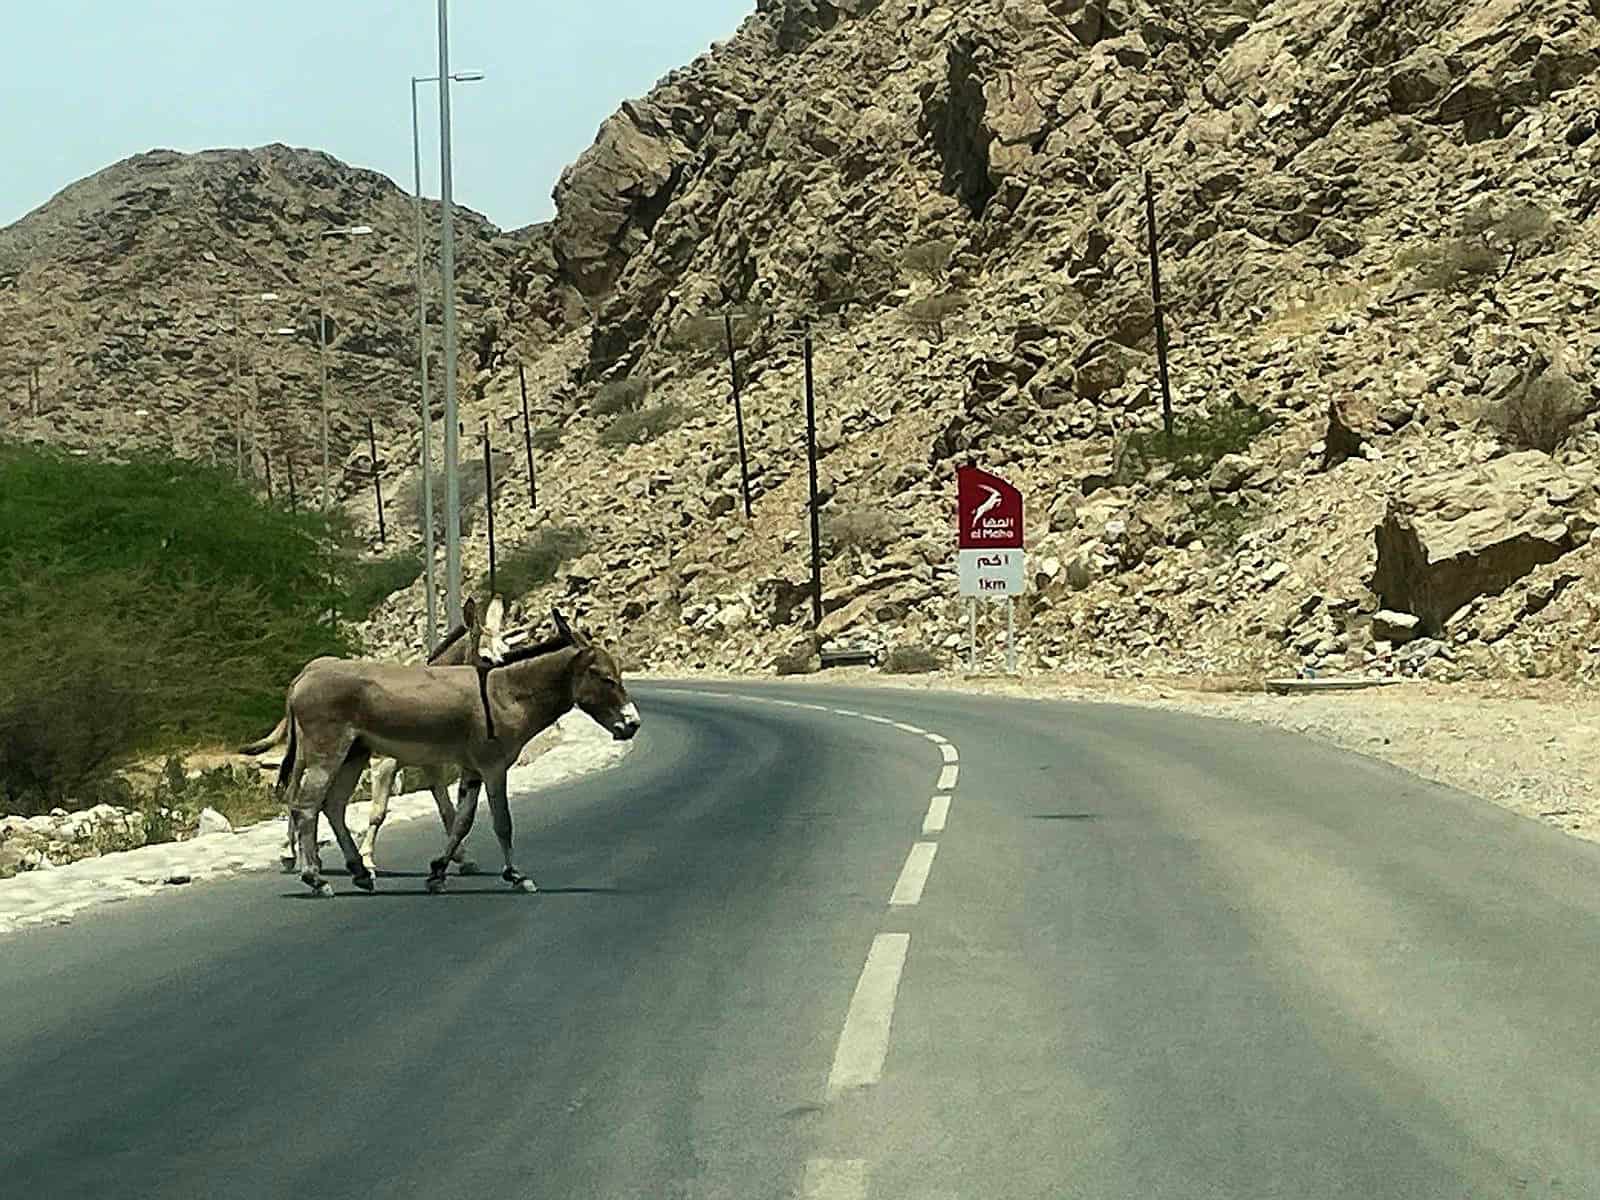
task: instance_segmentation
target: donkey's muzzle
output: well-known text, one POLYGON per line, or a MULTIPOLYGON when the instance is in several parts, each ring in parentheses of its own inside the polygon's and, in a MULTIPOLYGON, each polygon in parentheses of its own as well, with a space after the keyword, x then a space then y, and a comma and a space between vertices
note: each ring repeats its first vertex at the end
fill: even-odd
POLYGON ((611 728, 614 740, 623 741, 629 740, 635 736, 641 726, 641 721, 636 707, 631 703, 620 711, 617 720, 612 723, 611 728))

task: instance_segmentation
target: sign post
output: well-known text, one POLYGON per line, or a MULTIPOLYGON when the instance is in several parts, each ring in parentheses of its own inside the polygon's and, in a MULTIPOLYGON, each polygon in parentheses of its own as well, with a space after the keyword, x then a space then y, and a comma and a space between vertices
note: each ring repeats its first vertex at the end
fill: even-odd
POLYGON ((976 599, 981 597, 1004 598, 1007 603, 1007 653, 1008 673, 1015 673, 1014 597, 1024 592, 1026 583, 1022 492, 1001 478, 972 465, 957 468, 958 506, 957 521, 960 594, 969 598, 969 670, 976 671, 976 599))

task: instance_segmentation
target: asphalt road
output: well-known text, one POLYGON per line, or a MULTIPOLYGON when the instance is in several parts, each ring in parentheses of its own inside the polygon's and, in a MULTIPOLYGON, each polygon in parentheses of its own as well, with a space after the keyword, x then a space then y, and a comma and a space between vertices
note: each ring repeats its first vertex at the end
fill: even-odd
MULTIPOLYGON (((0 1195, 32 1198, 394 1196, 663 1200, 1331 1199, 1600 1197, 1600 849, 1383 766, 1286 735, 1162 712, 875 690, 703 685, 734 700, 655 684, 634 689, 646 722, 637 751, 617 770, 515 802, 522 864, 545 890, 522 897, 489 875, 429 898, 421 879, 439 833, 422 822, 388 830, 381 893, 312 900, 287 876, 258 874, 84 915, 75 925, 0 940, 0 1195), (830 709, 885 716, 921 733, 830 709)), ((487 828, 472 835, 479 859, 495 859, 487 828)))

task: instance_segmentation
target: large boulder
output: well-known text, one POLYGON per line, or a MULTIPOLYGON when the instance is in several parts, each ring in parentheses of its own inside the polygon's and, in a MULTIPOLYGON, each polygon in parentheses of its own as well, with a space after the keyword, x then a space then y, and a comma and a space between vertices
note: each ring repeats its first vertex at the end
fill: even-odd
POLYGON ((583 295, 593 297, 609 291, 629 258, 647 243, 655 224, 669 202, 690 152, 649 104, 629 102, 603 124, 594 144, 563 172, 553 193, 557 209, 551 247, 566 276, 583 295))
POLYGON ((1495 595, 1542 564, 1551 562, 1586 540, 1596 524, 1594 473, 1563 469, 1541 452, 1529 451, 1499 458, 1469 473, 1455 473, 1422 481, 1389 502, 1385 516, 1376 529, 1377 565, 1372 587, 1385 608, 1415 614, 1427 634, 1438 634, 1452 613, 1479 595, 1495 595))

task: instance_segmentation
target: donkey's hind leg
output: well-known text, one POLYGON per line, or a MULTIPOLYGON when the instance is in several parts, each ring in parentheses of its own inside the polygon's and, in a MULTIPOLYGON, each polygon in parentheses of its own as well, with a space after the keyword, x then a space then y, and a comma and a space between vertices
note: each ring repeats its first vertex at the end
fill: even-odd
POLYGON ((355 886, 367 892, 374 890, 374 876, 363 860, 347 824, 345 815, 350 796, 354 792, 370 756, 364 748, 356 747, 350 751, 329 785, 323 806, 355 886))
POLYGON ((454 859, 473 824, 477 810, 481 779, 471 775, 463 775, 458 803, 445 849, 442 855, 430 862, 430 873, 426 881, 426 889, 433 894, 445 889, 445 875, 450 862, 454 859))
MULTIPOLYGON (((445 781, 442 768, 435 766, 427 769, 427 780, 434 797, 445 832, 448 837, 454 827, 455 809, 450 802, 448 786, 445 781)), ((476 874, 479 868, 475 861, 467 857, 464 843, 457 849, 452 857, 460 874, 476 874)), ((460 787, 466 787, 464 778, 460 787)))
POLYGON ((369 871, 376 873, 375 852, 378 834, 387 816, 388 806, 400 767, 398 760, 385 757, 372 766, 371 793, 372 797, 368 825, 360 846, 360 857, 369 871))

